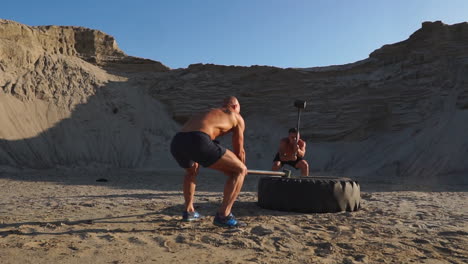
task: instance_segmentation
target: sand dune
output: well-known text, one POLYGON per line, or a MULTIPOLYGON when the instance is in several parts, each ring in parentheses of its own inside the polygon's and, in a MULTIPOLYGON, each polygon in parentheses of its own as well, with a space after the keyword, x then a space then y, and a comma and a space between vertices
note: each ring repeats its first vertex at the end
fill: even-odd
MULTIPOLYGON (((176 164, 167 152, 169 140, 183 121, 193 113, 217 105, 226 94, 236 95, 240 101, 247 126, 246 143, 248 166, 257 169, 269 169, 280 138, 296 123, 297 113, 291 102, 298 98, 308 100, 308 106, 302 116, 302 135, 309 143, 310 148, 306 156, 314 172, 381 181, 422 181, 437 184, 448 181, 466 184, 468 141, 464 135, 468 94, 466 73, 468 37, 465 33, 468 23, 446 25, 440 22, 426 23, 406 40, 377 49, 366 59, 352 64, 306 69, 285 69, 263 66, 242 67, 195 64, 185 69, 170 70, 159 62, 129 56, 119 49, 114 38, 100 31, 76 27, 60 27, 56 26, 30 27, 11 21, 1 20, 0 29, 2 36, 0 48, 0 166, 39 168, 91 166, 134 168, 175 168, 176 164)), ((229 147, 230 138, 221 141, 229 147)))

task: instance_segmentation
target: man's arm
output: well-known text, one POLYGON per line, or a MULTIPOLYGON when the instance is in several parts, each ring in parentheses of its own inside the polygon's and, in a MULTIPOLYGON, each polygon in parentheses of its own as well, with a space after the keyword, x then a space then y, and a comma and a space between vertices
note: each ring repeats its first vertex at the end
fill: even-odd
POLYGON ((233 128, 233 132, 232 143, 234 152, 241 161, 245 164, 245 156, 244 141, 244 137, 245 123, 242 117, 243 116, 238 115, 237 120, 238 118, 237 126, 233 128))
POLYGON ((305 141, 300 140, 300 142, 298 142, 299 149, 298 147, 297 152, 297 156, 300 157, 304 157, 306 152, 306 145, 305 141))

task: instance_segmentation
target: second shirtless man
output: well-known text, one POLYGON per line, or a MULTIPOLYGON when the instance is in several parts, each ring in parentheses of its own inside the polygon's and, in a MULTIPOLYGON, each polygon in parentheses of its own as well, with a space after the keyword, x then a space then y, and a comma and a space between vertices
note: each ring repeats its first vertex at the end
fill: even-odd
POLYGON ((289 129, 289 134, 287 138, 281 138, 279 149, 273 161, 273 165, 272 170, 275 171, 279 170, 285 163, 297 169, 301 169, 301 176, 309 176, 309 166, 306 160, 302 159, 305 155, 306 149, 306 142, 299 138, 298 132, 296 128, 289 129))

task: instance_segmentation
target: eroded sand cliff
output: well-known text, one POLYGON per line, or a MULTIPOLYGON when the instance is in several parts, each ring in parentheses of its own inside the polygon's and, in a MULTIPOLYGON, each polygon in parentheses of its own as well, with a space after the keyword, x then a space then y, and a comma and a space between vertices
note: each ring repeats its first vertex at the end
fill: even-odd
MULTIPOLYGON (((440 22, 427 22, 406 40, 377 49, 367 59, 346 65, 300 69, 286 69, 264 66, 243 67, 194 64, 185 69, 170 69, 159 62, 129 56, 119 49, 114 38, 100 31, 77 27, 42 26, 31 27, 7 20, 0 21, 0 166, 43 168, 58 166, 98 166, 144 168, 171 168, 177 166, 168 152, 169 141, 182 122, 194 112, 217 105, 226 94, 239 97, 247 124, 246 145, 249 167, 268 170, 280 137, 296 123, 297 112, 293 105, 295 99, 307 100, 308 106, 302 116, 302 134, 309 144, 307 156, 313 172, 330 173, 366 179, 391 180, 413 179, 439 182, 440 179, 461 181, 468 170, 465 160, 468 153, 468 80, 468 23, 446 25, 440 22)), ((221 140, 229 145, 230 137, 221 140)))

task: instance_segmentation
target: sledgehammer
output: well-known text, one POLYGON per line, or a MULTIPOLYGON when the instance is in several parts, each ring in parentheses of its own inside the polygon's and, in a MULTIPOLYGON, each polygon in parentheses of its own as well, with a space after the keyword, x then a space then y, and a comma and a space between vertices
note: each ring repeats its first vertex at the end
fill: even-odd
POLYGON ((287 177, 285 178, 290 178, 291 176, 291 171, 286 169, 283 169, 283 172, 277 171, 256 170, 248 170, 248 174, 265 175, 278 176, 287 177))

